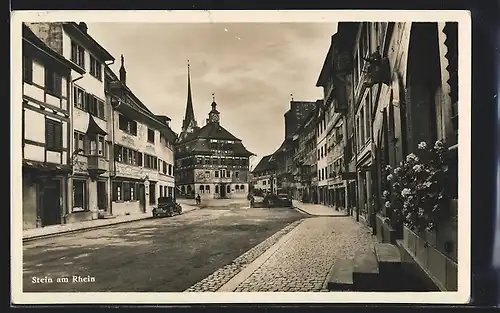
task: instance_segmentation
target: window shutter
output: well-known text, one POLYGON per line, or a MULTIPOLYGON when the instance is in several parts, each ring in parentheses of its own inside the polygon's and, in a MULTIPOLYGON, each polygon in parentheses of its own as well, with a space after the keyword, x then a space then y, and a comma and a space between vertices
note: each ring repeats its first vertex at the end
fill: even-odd
POLYGON ((98 117, 103 118, 105 117, 105 113, 104 111, 105 107, 104 106, 104 102, 99 100, 98 103, 98 117))
POLYGON ((57 94, 55 95, 61 96, 62 94, 62 76, 57 73, 54 72, 53 74, 54 84, 54 92, 57 94))
POLYGON ((46 120, 45 125, 45 132, 46 144, 46 148, 51 149, 55 148, 54 147, 54 125, 50 120, 46 120))
POLYGON ((62 134, 62 123, 54 123, 54 149, 55 149, 61 152, 63 143, 62 134))

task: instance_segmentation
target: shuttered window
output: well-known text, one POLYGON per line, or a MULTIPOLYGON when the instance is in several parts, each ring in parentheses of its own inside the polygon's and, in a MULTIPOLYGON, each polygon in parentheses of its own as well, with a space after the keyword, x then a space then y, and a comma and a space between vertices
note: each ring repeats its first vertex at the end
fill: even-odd
POLYGON ((51 119, 46 119, 45 126, 46 149, 52 151, 62 152, 62 123, 51 119))
POLYGON ((61 97, 62 93, 62 78, 60 74, 51 69, 47 67, 45 69, 45 88, 46 92, 58 97, 61 97))
POLYGON ((30 83, 32 82, 33 74, 33 60, 30 58, 26 56, 23 56, 23 81, 30 83))

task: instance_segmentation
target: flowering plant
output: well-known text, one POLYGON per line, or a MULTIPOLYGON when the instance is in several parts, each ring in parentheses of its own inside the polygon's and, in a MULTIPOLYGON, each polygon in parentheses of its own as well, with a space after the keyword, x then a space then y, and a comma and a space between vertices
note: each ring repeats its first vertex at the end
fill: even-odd
POLYGON ((445 188, 448 172, 448 165, 446 161, 444 153, 446 149, 443 142, 439 140, 430 148, 426 142, 419 143, 417 151, 408 155, 404 161, 400 162, 399 166, 393 169, 388 164, 384 170, 391 173, 384 177, 389 183, 389 190, 383 191, 383 196, 386 201, 385 206, 393 209, 393 214, 387 218, 392 222, 402 222, 413 230, 421 231, 425 230, 429 231, 433 230, 438 222, 442 219, 445 214, 446 207, 446 193, 445 188))

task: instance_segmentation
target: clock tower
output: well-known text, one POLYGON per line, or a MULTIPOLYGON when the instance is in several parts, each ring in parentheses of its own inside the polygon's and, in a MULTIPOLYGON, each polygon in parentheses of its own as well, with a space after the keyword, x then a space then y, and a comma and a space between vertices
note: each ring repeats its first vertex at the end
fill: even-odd
POLYGON ((212 95, 213 97, 213 101, 211 105, 212 109, 209 113, 209 120, 208 118, 209 123, 219 123, 220 121, 220 112, 218 112, 216 108, 217 104, 215 101, 215 97, 213 93, 212 95))

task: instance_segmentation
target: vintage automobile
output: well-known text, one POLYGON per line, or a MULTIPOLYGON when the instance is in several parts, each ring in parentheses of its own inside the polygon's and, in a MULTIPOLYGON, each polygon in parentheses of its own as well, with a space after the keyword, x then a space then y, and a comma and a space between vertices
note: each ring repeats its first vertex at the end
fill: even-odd
POLYGON ((176 202, 172 197, 159 197, 158 200, 158 204, 157 206, 153 208, 152 213, 153 217, 158 217, 167 216, 169 217, 182 214, 182 209, 181 205, 176 202))
POLYGON ((263 200, 264 207, 272 208, 277 207, 292 207, 292 201, 291 197, 287 194, 279 194, 277 195, 273 194, 269 194, 264 197, 264 202, 263 200))
POLYGON ((292 200, 292 198, 287 194, 278 194, 278 201, 282 207, 293 207, 292 200))

